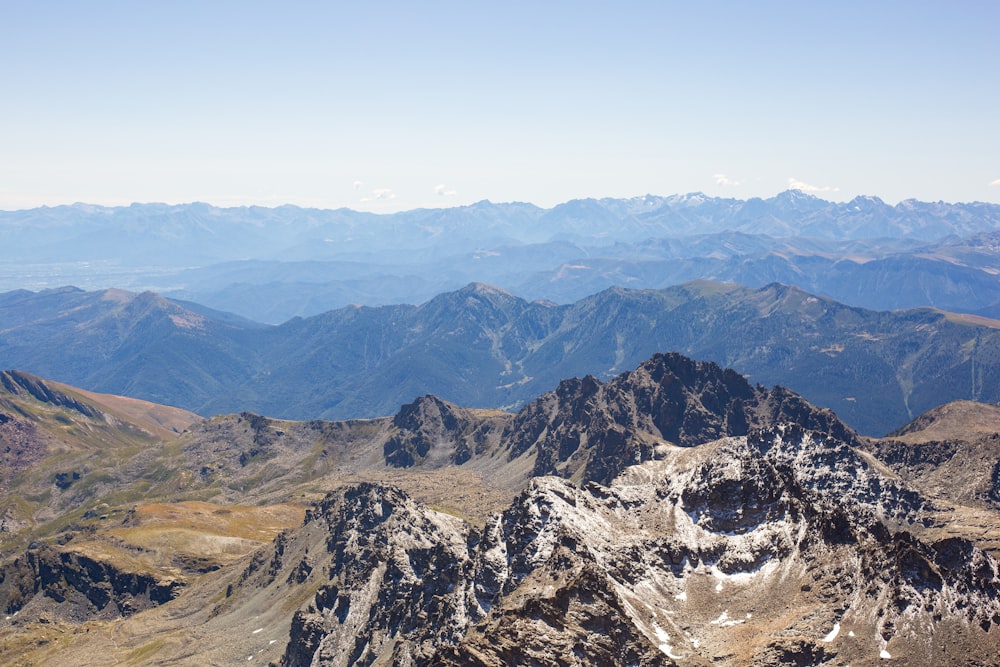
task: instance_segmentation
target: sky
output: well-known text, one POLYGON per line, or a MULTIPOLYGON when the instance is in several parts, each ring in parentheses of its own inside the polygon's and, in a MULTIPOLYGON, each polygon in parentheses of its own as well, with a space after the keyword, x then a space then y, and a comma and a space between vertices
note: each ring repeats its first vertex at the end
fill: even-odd
POLYGON ((744 199, 798 189, 835 202, 872 194, 892 203, 905 199, 1000 202, 1000 2, 870 2, 597 2, 581 1, 427 2, 80 1, 0 0, 0 209, 9 210, 74 203, 203 202, 224 206, 291 204, 382 212, 492 202, 524 201, 547 207, 575 198, 681 194, 691 192, 744 199))

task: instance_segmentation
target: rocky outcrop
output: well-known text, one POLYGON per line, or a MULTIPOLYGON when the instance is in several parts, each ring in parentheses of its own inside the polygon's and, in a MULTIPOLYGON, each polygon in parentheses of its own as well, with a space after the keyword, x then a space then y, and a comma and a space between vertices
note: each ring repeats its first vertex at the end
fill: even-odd
POLYGON ((314 536, 326 534, 321 554, 313 547, 307 555, 297 544, 283 548, 277 577, 298 577, 305 571, 304 580, 321 582, 311 601, 293 617, 288 648, 280 664, 286 667, 313 665, 368 665, 391 658, 392 665, 424 665, 439 646, 456 643, 477 611, 470 608, 472 572, 470 549, 476 539, 474 530, 459 520, 423 507, 395 488, 365 483, 330 496, 308 514, 304 528, 314 536))
POLYGON ((902 478, 928 495, 951 503, 995 510, 1000 504, 1000 406, 960 401, 946 404, 918 417, 902 428, 884 438, 865 440, 864 447, 902 478))
POLYGON ((91 418, 103 418, 103 414, 94 407, 67 394, 54 388, 41 378, 24 372, 14 370, 0 371, 0 386, 6 391, 14 395, 23 394, 29 395, 39 401, 53 405, 65 407, 91 418))
POLYGON ((634 370, 603 384, 592 377, 563 381, 557 389, 525 407, 508 425, 503 436, 513 459, 534 448, 536 455, 533 475, 553 474, 582 481, 610 482, 624 467, 656 458, 657 448, 667 444, 690 446, 729 436, 747 435, 751 429, 789 421, 854 443, 856 435, 829 411, 816 408, 789 390, 777 387, 770 391, 750 384, 740 374, 710 362, 697 362, 675 353, 657 354, 634 370))
POLYGON ((47 439, 39 431, 35 424, 12 410, 10 415, 0 411, 0 490, 6 490, 11 480, 19 473, 30 468, 33 464, 42 459, 48 448, 47 439))
POLYGON ((590 482, 581 488, 556 477, 535 478, 504 513, 493 516, 481 531, 423 507, 391 487, 363 483, 331 495, 310 514, 304 527, 314 545, 324 533, 322 555, 296 545, 306 533, 290 537, 269 579, 278 583, 300 577, 319 584, 314 598, 294 616, 283 666, 393 663, 403 665, 509 665, 800 664, 872 664, 889 655, 913 666, 985 662, 1000 649, 1000 584, 996 560, 960 537, 926 542, 919 533, 933 505, 842 440, 789 423, 690 447, 664 446, 657 459, 626 468, 609 486, 590 482))
POLYGON ((386 463, 395 467, 461 465, 498 448, 505 451, 508 463, 525 456, 534 456, 530 476, 555 475, 581 482, 592 481, 608 484, 624 467, 657 458, 657 449, 667 444, 690 446, 729 436, 747 435, 752 429, 789 421, 850 443, 857 442, 857 435, 830 411, 817 408, 783 386, 769 390, 749 384, 740 374, 710 362, 697 362, 675 353, 655 355, 635 369, 604 383, 591 376, 566 380, 513 415, 480 416, 430 395, 403 406, 393 420, 393 428, 383 448, 386 463))
POLYGON ((433 396, 427 395, 403 406, 393 419, 391 433, 383 447, 383 453, 386 463, 395 467, 407 468, 423 462, 428 465, 460 465, 468 461, 475 455, 482 455, 491 443, 495 443, 500 434, 497 417, 477 417, 469 410, 462 408, 433 396))
POLYGON ((12 614, 21 610, 31 603, 67 620, 80 621, 92 618, 111 618, 131 615, 139 611, 168 602, 178 595, 184 583, 176 580, 158 578, 148 573, 131 571, 118 566, 105 559, 98 559, 77 551, 45 546, 40 546, 29 550, 25 554, 6 565, 0 573, 0 602, 5 613, 12 614))
MULTIPOLYGON (((441 647, 429 664, 440 667, 503 667, 509 665, 568 666, 596 665, 649 667, 674 664, 645 637, 631 620, 628 607, 615 589, 614 583, 600 567, 593 563, 584 563, 572 567, 553 583, 551 594, 513 599, 486 622, 477 626, 457 645, 441 647)), ((573 555, 565 554, 564 558, 569 564, 573 555)))

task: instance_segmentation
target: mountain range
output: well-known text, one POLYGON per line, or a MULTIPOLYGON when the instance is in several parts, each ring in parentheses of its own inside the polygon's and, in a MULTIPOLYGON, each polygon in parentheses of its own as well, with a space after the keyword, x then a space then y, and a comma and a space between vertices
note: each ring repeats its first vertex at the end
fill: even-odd
POLYGON ((372 306, 423 302, 474 281, 491 283, 527 299, 570 303, 612 286, 661 288, 698 278, 734 282, 757 288, 778 281, 853 305, 882 310, 925 306, 990 316, 1000 315, 1000 268, 995 260, 1000 206, 981 203, 930 203, 908 200, 891 207, 875 197, 860 197, 846 203, 829 202, 794 190, 766 199, 720 199, 699 194, 571 201, 546 210, 529 204, 481 202, 468 206, 377 215, 347 210, 318 210, 293 207, 222 209, 199 203, 182 205, 142 204, 112 208, 82 204, 0 213, 0 242, 6 250, 0 269, 0 289, 47 289, 73 284, 90 290, 114 287, 159 293, 272 324, 357 303, 372 306))
POLYGON ((995 469, 1000 421, 995 405, 951 403, 916 419, 887 439, 868 439, 788 390, 756 387, 734 371, 674 354, 657 354, 606 382, 590 377, 565 379, 515 413, 471 409, 423 395, 388 418, 334 422, 277 420, 246 412, 203 420, 177 409, 80 390, 16 371, 0 375, 0 442, 19 464, 4 481, 0 571, 0 659, 7 664, 144 665, 268 664, 281 665, 694 665, 993 664, 1000 648, 1000 507, 995 469), (969 451, 976 451, 993 466, 962 466, 969 451))
POLYGON ((754 290, 729 284, 699 281, 661 290, 610 289, 569 305, 527 301, 497 288, 475 283, 417 306, 349 307, 271 327, 149 293, 68 289, 0 293, 0 357, 9 366, 93 390, 174 405, 205 416, 246 410, 292 420, 384 417, 423 393, 479 408, 516 409, 566 377, 592 375, 603 382, 658 351, 674 351, 734 368, 755 383, 787 386, 816 404, 835 410, 851 427, 867 435, 883 435, 937 405, 955 400, 999 402, 1000 324, 993 320, 926 309, 885 312, 852 307, 777 283, 754 290))
POLYGON ((1000 412, 1000 205, 902 202, 892 207, 872 196, 837 204, 791 190, 769 199, 719 199, 700 194, 572 201, 551 208, 493 203, 383 215, 292 207, 220 209, 205 204, 59 207, 0 213, 0 361, 0 443, 0 663, 15 665, 482 665, 1000 665, 1000 412))

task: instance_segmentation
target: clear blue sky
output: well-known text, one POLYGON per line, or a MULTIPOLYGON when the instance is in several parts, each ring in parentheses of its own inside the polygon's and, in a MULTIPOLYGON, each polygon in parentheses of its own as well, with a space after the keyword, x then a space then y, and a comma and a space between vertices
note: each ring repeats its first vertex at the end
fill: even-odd
POLYGON ((0 209, 82 202, 105 204, 206 201, 218 205, 283 204, 382 211, 494 201, 529 201, 546 207, 572 198, 701 192, 718 196, 767 197, 794 186, 835 201, 872 193, 892 203, 904 199, 1000 202, 1000 2, 523 2, 196 2, 0 0, 0 209))

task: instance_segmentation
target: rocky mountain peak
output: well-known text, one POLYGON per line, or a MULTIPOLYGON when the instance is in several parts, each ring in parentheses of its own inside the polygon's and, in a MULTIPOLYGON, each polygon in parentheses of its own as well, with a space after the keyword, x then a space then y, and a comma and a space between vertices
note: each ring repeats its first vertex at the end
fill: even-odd
POLYGON ((495 424, 498 418, 480 418, 470 411, 431 395, 426 395, 402 407, 392 420, 392 428, 382 450, 386 463, 391 466, 406 468, 420 463, 428 467, 433 467, 451 464, 459 465, 468 461, 474 454, 483 452, 491 439, 495 439, 495 424))
MULTIPOLYGON (((15 640, 0 652, 6 659, 38 639, 31 655, 51 663, 102 664, 113 662, 228 664, 441 666, 533 664, 546 666, 864 664, 993 664, 1000 653, 1000 570, 989 542, 998 513, 980 492, 978 505, 960 505, 909 469, 975 468, 994 478, 1000 434, 926 443, 937 458, 892 458, 909 443, 862 441, 826 410, 819 410, 788 389, 753 386, 740 373, 673 353, 658 354, 604 383, 594 376, 567 379, 516 414, 468 409, 427 394, 402 407, 392 419, 299 423, 268 418, 249 412, 206 420, 162 448, 127 440, 120 447, 141 457, 120 460, 121 478, 92 493, 137 498, 180 488, 216 498, 250 488, 257 498, 308 498, 324 483, 328 493, 309 507, 224 507, 192 502, 151 503, 128 509, 97 503, 85 488, 103 472, 79 465, 47 470, 40 495, 88 508, 70 531, 39 539, 0 569, 0 596, 10 616, 0 627, 15 640), (165 545, 183 535, 185 543, 244 550, 228 557, 202 560, 195 551, 156 561, 165 545), (218 532, 188 535, 199 521, 218 532), (175 478, 156 480, 156 476, 180 466, 175 478), (479 495, 479 506, 454 499, 479 495), (482 512, 485 494, 498 499, 482 512), (143 475, 133 487, 125 474, 143 475), (158 638, 184 636, 183 644, 158 638)), ((0 437, 12 444, 24 419, 0 417, 0 437)), ((0 378, 23 392, 6 398, 20 401, 33 383, 15 373, 0 378)), ((15 515, 3 514, 0 529, 13 531, 15 515)))
POLYGON ((395 665, 425 664, 439 645, 455 643, 477 612, 467 608, 470 590, 470 528, 459 520, 422 507, 397 488, 361 482, 329 496, 308 514, 303 532, 259 560, 261 573, 250 571, 243 578, 254 586, 293 581, 317 587, 314 597, 293 617, 289 643, 281 662, 284 667, 369 664, 388 659, 395 665))
POLYGON ((609 486, 591 482, 582 487, 555 477, 534 478, 503 513, 494 515, 480 532, 423 508, 398 490, 375 485, 353 486, 331 495, 311 513, 305 529, 327 535, 321 554, 308 550, 309 568, 296 563, 304 536, 291 539, 283 548, 273 580, 320 569, 331 577, 294 621, 282 665, 372 664, 380 659, 403 665, 536 665, 781 664, 871 664, 890 657, 914 665, 934 665, 943 651, 963 662, 987 659, 1000 645, 993 628, 1000 620, 1000 580, 996 561, 961 537, 925 541, 918 536, 932 509, 928 502, 846 443, 791 423, 689 447, 667 446, 658 459, 627 467, 609 486))
POLYGON ((775 388, 772 392, 750 385, 740 374, 710 362, 697 362, 676 353, 656 354, 638 367, 603 384, 592 377, 563 381, 557 389, 526 406, 509 422, 503 442, 508 443, 512 459, 532 449, 536 452, 534 475, 553 474, 584 481, 609 482, 626 466, 657 458, 659 449, 668 445, 691 446, 726 436, 745 435, 752 429, 792 419, 811 428, 853 441, 853 432, 828 411, 819 410, 787 389, 775 388))
POLYGON ((692 446, 727 436, 747 435, 753 429, 790 421, 852 443, 858 437, 830 411, 816 408, 787 388, 777 387, 770 391, 750 385, 742 375, 711 362, 698 362, 677 353, 656 354, 635 368, 604 383, 591 375, 561 381, 556 388, 523 407, 517 414, 494 413, 487 418, 429 395, 403 406, 393 419, 393 427, 383 447, 386 464, 396 467, 460 465, 488 452, 503 451, 509 465, 530 456, 532 476, 552 474, 582 482, 595 481, 608 484, 624 467, 657 458, 661 449, 668 445, 692 446))

